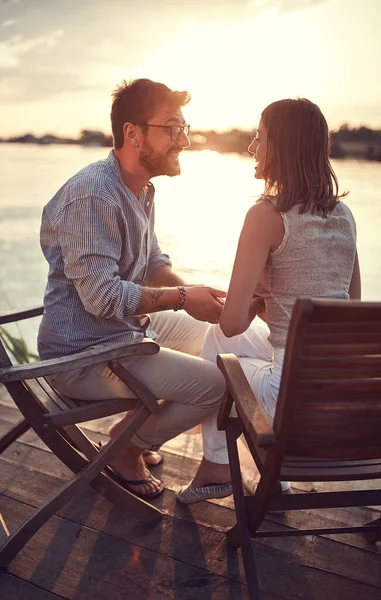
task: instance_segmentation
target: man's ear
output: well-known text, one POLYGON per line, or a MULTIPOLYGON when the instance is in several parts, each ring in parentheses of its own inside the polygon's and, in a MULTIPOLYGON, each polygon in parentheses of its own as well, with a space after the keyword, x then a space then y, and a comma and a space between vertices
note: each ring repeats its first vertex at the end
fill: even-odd
POLYGON ((139 147, 138 133, 135 125, 134 125, 130 123, 125 123, 123 127, 124 138, 124 142, 129 145, 135 147, 139 147))

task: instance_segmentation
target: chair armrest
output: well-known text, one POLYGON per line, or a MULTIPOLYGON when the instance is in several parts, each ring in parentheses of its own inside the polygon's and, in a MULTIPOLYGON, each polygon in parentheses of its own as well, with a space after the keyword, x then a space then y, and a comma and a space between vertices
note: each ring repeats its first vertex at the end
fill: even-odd
POLYGON ((249 385, 241 366, 237 358, 234 354, 217 355, 217 364, 225 378, 228 390, 234 401, 237 412, 242 422, 244 428, 250 436, 257 447, 266 448, 277 444, 277 438, 270 423, 264 413, 249 385))
POLYGON ((44 310, 44 306, 40 306, 29 309, 27 309, 20 311, 12 311, 6 314, 0 315, 0 326, 7 323, 11 323, 42 315, 44 310))
POLYGON ((160 348, 158 344, 152 340, 144 339, 141 341, 129 344, 124 342, 116 344, 105 344, 93 347, 82 352, 57 358, 37 362, 30 364, 24 364, 0 369, 0 382, 6 383, 41 377, 94 365, 104 363, 134 355, 149 355, 156 354, 160 348))

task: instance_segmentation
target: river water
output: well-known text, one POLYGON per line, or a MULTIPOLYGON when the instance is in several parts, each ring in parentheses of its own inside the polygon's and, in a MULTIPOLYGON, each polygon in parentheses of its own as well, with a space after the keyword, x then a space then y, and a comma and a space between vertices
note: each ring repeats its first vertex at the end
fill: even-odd
MULTIPOLYGON (((174 178, 162 177, 154 179, 156 191, 156 230, 161 248, 170 255, 175 269, 190 283, 227 287, 240 231, 246 211, 261 192, 264 183, 254 180, 252 159, 234 154, 220 154, 209 151, 185 152, 181 155, 182 175, 174 178)), ((108 152, 108 148, 61 145, 44 146, 21 144, 0 144, 0 311, 39 305, 42 301, 47 273, 47 265, 39 247, 39 226, 43 206, 69 177, 89 163, 104 158, 108 152)), ((381 300, 381 163, 350 160, 334 160, 333 165, 339 180, 341 190, 351 190, 346 200, 355 217, 358 231, 358 246, 364 300, 381 300)))

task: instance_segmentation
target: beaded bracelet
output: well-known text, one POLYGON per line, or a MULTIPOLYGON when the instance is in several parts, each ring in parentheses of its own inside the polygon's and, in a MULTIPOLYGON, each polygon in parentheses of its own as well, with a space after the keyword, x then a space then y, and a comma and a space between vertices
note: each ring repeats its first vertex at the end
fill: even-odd
POLYGON ((185 302, 186 298, 186 290, 184 286, 178 286, 179 294, 179 300, 177 305, 174 311, 177 311, 183 309, 184 307, 185 302))

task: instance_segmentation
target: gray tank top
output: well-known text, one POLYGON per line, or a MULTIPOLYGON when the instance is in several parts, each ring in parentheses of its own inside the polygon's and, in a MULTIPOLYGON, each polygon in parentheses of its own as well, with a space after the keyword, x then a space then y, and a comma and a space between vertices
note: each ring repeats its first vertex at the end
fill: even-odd
POLYGON ((274 348, 285 348, 289 323, 296 298, 302 296, 337 298, 349 299, 348 292, 353 270, 356 247, 356 226, 352 213, 343 202, 339 202, 331 213, 325 218, 309 213, 299 214, 299 207, 295 206, 290 210, 281 214, 284 224, 285 232, 282 242, 276 251, 270 253, 255 294, 265 299, 270 334, 268 339, 274 348))

